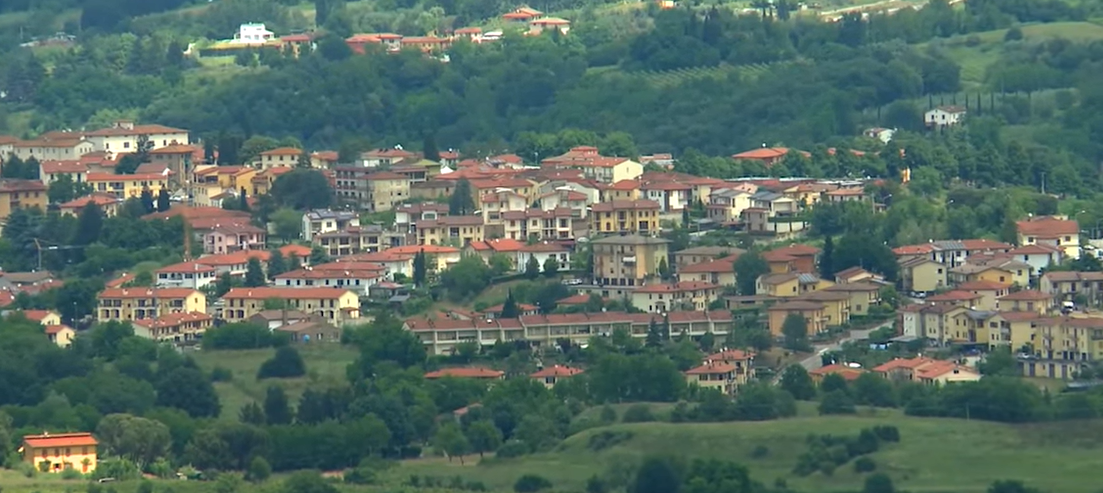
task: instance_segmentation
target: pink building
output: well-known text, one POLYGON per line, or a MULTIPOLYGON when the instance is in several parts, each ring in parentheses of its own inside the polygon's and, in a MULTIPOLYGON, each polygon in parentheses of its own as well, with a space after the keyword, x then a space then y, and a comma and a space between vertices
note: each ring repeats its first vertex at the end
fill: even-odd
POLYGON ((203 240, 204 252, 211 254, 223 254, 246 250, 263 250, 266 245, 266 232, 262 229, 248 224, 230 224, 232 225, 216 226, 204 234, 203 240))

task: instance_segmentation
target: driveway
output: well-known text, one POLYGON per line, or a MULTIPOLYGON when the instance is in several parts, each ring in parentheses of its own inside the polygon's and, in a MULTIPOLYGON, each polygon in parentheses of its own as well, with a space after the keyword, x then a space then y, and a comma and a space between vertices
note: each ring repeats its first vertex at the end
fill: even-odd
POLYGON ((869 338, 869 334, 874 331, 886 327, 890 327, 894 324, 894 319, 890 319, 872 328, 861 330, 851 330, 849 335, 835 343, 819 345, 814 346, 814 354, 799 363, 807 370, 810 371, 822 367, 822 362, 821 355, 827 352, 840 350, 842 345, 848 342, 865 340, 869 338))

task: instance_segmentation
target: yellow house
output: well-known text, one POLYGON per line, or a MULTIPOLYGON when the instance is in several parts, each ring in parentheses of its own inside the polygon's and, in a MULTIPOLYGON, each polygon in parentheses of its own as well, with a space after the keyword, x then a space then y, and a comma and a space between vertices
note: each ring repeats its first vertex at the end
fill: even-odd
POLYGON ((641 199, 640 183, 637 179, 619 181, 608 185, 600 189, 600 198, 599 202, 603 203, 617 201, 633 201, 641 199))
MULTIPOLYGON (((389 248, 380 253, 385 257, 403 258, 407 257, 411 259, 420 252, 425 252, 427 261, 427 271, 432 272, 441 272, 461 260, 462 252, 460 248, 436 245, 405 245, 407 246, 389 248)), ((362 261, 385 263, 385 261, 367 254, 361 254, 362 261)))
POLYGON ((110 127, 85 133, 85 137, 95 145, 96 150, 114 153, 124 153, 137 152, 139 141, 144 138, 148 143, 151 149, 158 149, 176 144, 186 145, 190 144, 189 137, 187 130, 155 124, 136 124, 132 121, 126 120, 121 120, 116 122, 110 127))
POLYGON ((249 288, 233 288, 222 297, 226 304, 222 313, 222 318, 229 322, 241 322, 266 309, 266 303, 270 300, 282 301, 287 308, 322 317, 328 323, 337 326, 356 321, 360 314, 360 300, 356 293, 348 289, 319 287, 313 288, 281 287, 253 287, 249 288))
POLYGON ((678 268, 677 278, 681 282, 687 282, 692 281, 707 282, 724 287, 736 285, 736 278, 733 265, 738 255, 731 255, 724 258, 693 264, 678 268))
POLYGON ((1014 280, 1015 277, 1012 272, 1002 268, 990 265, 986 265, 964 264, 950 269, 950 279, 951 283, 958 284, 974 281, 987 281, 1010 285, 1014 280))
POLYGON ((381 171, 365 175, 368 194, 366 204, 371 212, 391 211, 400 203, 410 199, 410 182, 406 176, 391 172, 381 171))
POLYGON ((973 342, 970 329, 974 327, 968 315, 968 309, 962 306, 946 304, 947 305, 934 305, 924 308, 922 315, 923 319, 924 337, 944 345, 953 342, 973 342))
POLYGON ((252 164, 259 169, 264 170, 274 167, 287 167, 292 168, 297 166, 300 157, 304 152, 300 149, 289 147, 281 147, 273 150, 261 152, 252 164))
POLYGON ((1011 293, 997 299, 997 309, 1000 311, 1016 311, 1031 312, 1039 314, 1044 314, 1055 308, 1054 297, 1040 291, 1032 290, 1022 290, 1020 291, 1011 293))
MULTIPOLYGON (((658 269, 662 260, 668 257, 668 240, 636 235, 602 237, 590 242, 593 254, 593 278, 595 283, 604 288, 617 287, 626 287, 620 290, 614 289, 613 296, 622 296, 636 287, 644 285, 647 278, 658 274, 658 269)), ((610 296, 610 292, 603 292, 602 296, 610 296)))
POLYGON ((909 292, 930 292, 948 287, 948 268, 944 265, 925 257, 915 257, 901 262, 899 271, 904 291, 909 292))
POLYGON ((1047 245, 1062 250, 1067 258, 1078 259, 1080 255, 1080 228, 1077 221, 1051 216, 1039 216, 1017 222, 1017 231, 1018 245, 1023 246, 1038 244, 1047 245))
POLYGON ((168 314, 193 312, 206 313, 206 297, 202 292, 187 288, 108 288, 98 294, 97 321, 102 322, 113 320, 125 321, 157 318, 168 314))
POLYGON ((702 389, 713 389, 718 391, 725 395, 733 395, 737 387, 736 382, 736 375, 737 369, 733 364, 717 361, 707 361, 702 365, 684 372, 686 380, 688 386, 696 386, 702 389))
MULTIPOLYGON (((1008 346, 1013 351, 1017 351, 1024 346, 1030 346, 1034 337, 1034 324, 1043 318, 1036 313, 1020 311, 1014 312, 998 312, 984 321, 984 333, 990 349, 1002 346, 1008 346)), ((978 329, 978 340, 982 332, 978 329)))
POLYGON ((818 334, 826 330, 825 317, 825 304, 816 302, 795 300, 776 304, 768 308, 768 323, 771 334, 775 337, 782 337, 785 319, 792 314, 799 315, 805 319, 808 336, 818 334))
POLYGON ((622 200, 594 204, 591 208, 591 233, 614 234, 618 233, 641 234, 654 234, 659 232, 659 215, 661 208, 660 203, 650 200, 622 200))
POLYGON ((93 173, 88 175, 87 180, 94 192, 110 194, 122 199, 141 197, 143 190, 149 190, 155 198, 162 188, 168 189, 168 176, 156 173, 122 175, 101 173, 93 173))
POLYGON ((881 302, 880 293, 881 286, 873 283, 858 281, 838 284, 825 288, 825 291, 839 292, 843 292, 848 294, 850 298, 850 305, 849 307, 851 315, 863 316, 868 314, 870 307, 877 305, 881 302))
POLYGON ((92 473, 96 468, 97 462, 97 440, 89 433, 45 433, 41 435, 30 435, 24 436, 21 450, 24 463, 31 464, 37 471, 53 473, 61 472, 67 469, 72 469, 84 474, 92 473))
POLYGON ((58 205, 59 211, 62 215, 66 215, 79 216, 80 212, 90 203, 94 203, 103 213, 107 217, 112 217, 116 215, 120 206, 123 201, 114 195, 94 193, 89 195, 72 200, 58 205))
POLYGON ((821 290, 834 285, 831 281, 821 279, 814 275, 795 272, 786 272, 761 275, 756 281, 756 294, 780 297, 793 297, 821 290))
POLYGON ((50 310, 24 310, 22 313, 28 320, 37 322, 41 325, 46 326, 60 325, 62 323, 61 318, 58 312, 50 310))
POLYGON ((563 155, 544 159, 541 164, 544 169, 574 169, 581 170, 584 178, 610 183, 614 183, 624 180, 631 180, 637 178, 643 174, 643 166, 639 163, 626 158, 601 156, 596 147, 588 146, 576 146, 563 155))
POLYGON ((484 241, 484 224, 481 216, 440 216, 435 220, 420 220, 415 223, 419 245, 452 245, 462 247, 470 243, 484 241))
POLYGON ((539 382, 549 389, 553 387, 561 380, 583 373, 581 369, 568 366, 558 365, 553 366, 542 369, 530 375, 531 378, 539 382))
POLYGON ((44 329, 50 341, 61 347, 66 347, 70 346, 76 334, 72 328, 66 325, 60 324, 56 325, 46 325, 44 329))
POLYGON ((975 301, 972 307, 978 310, 993 311, 997 309, 997 299, 998 299, 1008 294, 1011 286, 1010 284, 982 280, 962 283, 955 287, 956 290, 965 291, 980 296, 979 300, 975 301))
POLYGON ((845 292, 822 290, 801 295, 798 299, 802 301, 810 301, 816 303, 824 304, 824 324, 827 326, 837 326, 845 324, 850 321, 850 294, 845 292))
POLYGON ((14 209, 32 207, 45 211, 48 203, 47 188, 41 181, 35 180, 9 179, 1 179, 0 184, 0 219, 6 219, 14 209))

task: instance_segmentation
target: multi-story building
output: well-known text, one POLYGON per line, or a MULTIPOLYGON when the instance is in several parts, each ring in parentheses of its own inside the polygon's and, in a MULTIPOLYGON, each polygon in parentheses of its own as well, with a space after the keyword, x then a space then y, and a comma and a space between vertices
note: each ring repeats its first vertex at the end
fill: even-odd
POLYGON ((1062 250, 1065 256, 1072 259, 1078 259, 1080 255, 1080 229, 1077 221, 1051 216, 1036 216, 1016 223, 1017 227, 1018 244, 1024 246, 1038 244, 1047 245, 1062 250))
POLYGON ((567 339, 577 344, 589 341, 594 336, 610 336, 617 331, 623 331, 638 339, 645 339, 651 324, 669 322, 671 334, 686 334, 691 337, 699 337, 709 332, 718 337, 724 336, 734 329, 734 322, 730 311, 676 311, 667 313, 665 318, 656 314, 614 312, 565 314, 528 315, 517 318, 499 318, 491 320, 476 318, 469 320, 415 318, 406 320, 404 327, 419 337, 430 354, 452 354, 459 344, 473 342, 489 347, 500 342, 526 341, 535 346, 550 346, 556 344, 558 340, 567 339))
POLYGON ((717 285, 708 282, 696 281, 686 281, 663 284, 650 284, 638 288, 631 293, 631 302, 634 307, 645 312, 657 312, 661 313, 673 310, 694 310, 699 311, 707 309, 710 303, 717 298, 719 289, 717 285))
POLYGON ((48 202, 47 187, 38 180, 6 179, 0 179, 0 219, 6 219, 15 209, 32 207, 45 211, 48 202))
POLYGON ((36 140, 20 141, 13 144, 11 153, 22 160, 26 161, 33 158, 39 161, 50 160, 74 160, 96 150, 95 145, 90 141, 75 135, 63 133, 52 137, 42 137, 36 140))
POLYGON ((185 145, 190 144, 188 131, 156 124, 137 125, 132 121, 123 120, 114 123, 112 127, 85 133, 85 137, 95 146, 94 150, 115 153, 137 153, 140 141, 148 142, 150 149, 158 149, 176 144, 185 145))
POLYGON ((369 288, 379 282, 385 280, 386 268, 379 264, 358 262, 340 262, 320 265, 280 274, 275 277, 274 283, 276 287, 285 287, 298 289, 320 287, 340 288, 354 291, 359 296, 368 296, 369 288))
POLYGON ((345 230, 350 227, 357 227, 360 225, 359 216, 356 212, 350 211, 337 211, 326 209, 318 209, 309 211, 303 215, 302 222, 302 231, 303 239, 309 242, 313 240, 313 235, 345 230))
POLYGON ((402 232, 413 233, 417 221, 426 220, 435 220, 441 216, 445 216, 449 214, 449 204, 430 202, 420 202, 412 204, 402 204, 395 209, 395 230, 402 232))
POLYGON ((191 145, 180 144, 170 145, 151 150, 149 154, 152 163, 165 165, 171 172, 169 177, 172 184, 178 187, 182 186, 192 175, 196 163, 203 163, 202 149, 191 145))
POLYGON ((641 184, 640 189, 645 199, 659 203, 661 212, 665 214, 678 213, 688 207, 692 207, 696 200, 693 194, 693 185, 676 181, 654 181, 641 184))
POLYGON ((745 253, 745 250, 739 248, 727 246, 700 246, 677 251, 673 255, 675 260, 674 265, 679 271, 683 268, 693 265, 720 259, 731 256, 737 257, 745 253))
POLYGON ((771 233, 781 237, 787 237, 800 232, 806 227, 806 223, 800 213, 800 204, 780 193, 764 190, 760 190, 750 197, 751 207, 744 209, 741 218, 745 225, 746 232, 771 233))
POLYGON ((546 169, 574 169, 581 170, 585 178, 608 183, 634 179, 642 175, 643 171, 642 165, 628 158, 600 156, 597 147, 585 146, 571 148, 566 154, 542 160, 542 167, 546 169))
POLYGON ((362 252, 376 252, 392 246, 400 246, 398 235, 386 232, 380 225, 368 225, 364 226, 349 227, 345 229, 314 235, 312 244, 322 247, 330 257, 341 257, 362 252))
POLYGON ((559 365, 555 365, 542 369, 529 375, 531 378, 542 384, 549 389, 553 387, 559 382, 579 374, 584 373, 582 369, 574 367, 559 365))
POLYGON ((281 147, 270 150, 261 152, 252 164, 255 167, 264 170, 275 167, 296 167, 300 158, 304 152, 300 149, 292 147, 281 147))
POLYGON ((156 278, 155 283, 157 287, 185 288, 199 290, 216 281, 218 273, 214 267, 194 262, 183 262, 164 267, 155 271, 156 278))
POLYGON ((98 294, 97 321, 102 322, 113 320, 126 321, 156 318, 173 313, 188 313, 193 312, 206 313, 206 297, 201 291, 188 288, 108 288, 98 294))
POLYGON ((810 336, 824 332, 828 327, 825 314, 826 306, 822 303, 810 301, 793 300, 775 304, 767 308, 769 330, 774 337, 782 337, 784 322, 789 316, 794 315, 802 317, 805 321, 807 332, 810 336))
POLYGON ((213 254, 222 254, 245 250, 261 250, 266 247, 267 233, 264 229, 246 224, 219 225, 203 234, 203 245, 204 253, 213 254))
POLYGON ((88 166, 79 160, 47 160, 39 162, 39 179, 48 186, 65 175, 73 184, 85 183, 88 172, 88 166))
POLYGON ((356 321, 360 315, 360 303, 358 295, 349 289, 320 287, 308 288, 280 287, 254 287, 250 288, 233 288, 221 298, 225 303, 222 312, 222 318, 230 322, 241 322, 266 309, 270 309, 272 303, 281 304, 287 308, 319 316, 329 323, 339 326, 356 321))
POLYGON ((484 240, 484 226, 482 216, 443 216, 433 220, 424 220, 416 222, 415 226, 419 245, 450 245, 465 246, 471 242, 484 240))
POLYGON ((719 223, 734 223, 739 221, 743 211, 751 207, 751 202, 750 198, 753 194, 753 192, 737 188, 722 188, 713 190, 706 205, 707 217, 710 219, 719 223))
POLYGON ((512 239, 525 240, 533 239, 539 241, 574 239, 574 232, 575 224, 574 219, 575 213, 569 208, 559 208, 551 210, 543 210, 533 208, 521 211, 510 211, 501 214, 502 219, 503 237, 512 239))
POLYGON ((570 264, 570 249, 562 244, 553 242, 544 242, 534 244, 521 246, 517 251, 515 265, 518 272, 524 272, 528 263, 530 258, 535 259, 542 269, 549 258, 554 258, 558 262, 559 270, 564 270, 569 268, 570 264))
POLYGON ((612 236, 591 241, 593 256, 593 279, 603 290, 602 296, 609 297, 608 289, 613 289, 619 296, 644 285, 646 279, 657 275, 660 263, 668 257, 668 240, 636 235, 612 236))
POLYGON ((263 250, 243 250, 243 251, 221 254, 205 255, 195 260, 196 263, 212 267, 216 269, 217 275, 228 274, 235 277, 244 276, 247 271, 249 260, 252 258, 256 258, 265 266, 270 257, 270 252, 263 250))
POLYGON ((735 394, 737 386, 735 382, 738 370, 735 365, 717 361, 706 361, 701 365, 684 372, 687 386, 695 386, 701 389, 709 389, 718 391, 723 394, 729 396, 735 394))
POLYGON ((659 234, 659 215, 661 208, 658 203, 650 200, 632 200, 630 201, 613 201, 594 204, 591 208, 591 224, 590 228, 592 234, 611 234, 624 233, 646 235, 659 234))
POLYGON ((392 210, 399 203, 411 198, 410 180, 407 176, 391 171, 382 171, 372 168, 345 166, 335 167, 335 191, 339 200, 356 205, 360 208, 375 212, 392 210))
POLYGON ((202 334, 213 325, 213 317, 204 313, 195 312, 187 313, 171 313, 159 317, 135 320, 131 323, 137 336, 162 342, 171 342, 177 344, 193 344, 202 338, 202 334))
POLYGON ((134 174, 128 175, 97 173, 87 175, 87 181, 94 192, 111 194, 122 199, 137 198, 141 196, 142 192, 148 190, 155 198, 162 189, 169 189, 168 176, 164 174, 134 174))
POLYGON ((1039 283, 1039 290, 1054 297, 1060 301, 1072 301, 1081 300, 1091 305, 1096 305, 1103 302, 1103 272, 1057 271, 1059 272, 1048 272, 1041 276, 1039 283))
POLYGON ((95 471, 97 464, 97 450, 98 442, 90 433, 83 432, 79 433, 46 433, 39 435, 24 435, 20 450, 23 462, 31 466, 33 470, 39 471, 44 470, 50 473, 61 473, 69 468, 82 474, 89 474, 95 471))

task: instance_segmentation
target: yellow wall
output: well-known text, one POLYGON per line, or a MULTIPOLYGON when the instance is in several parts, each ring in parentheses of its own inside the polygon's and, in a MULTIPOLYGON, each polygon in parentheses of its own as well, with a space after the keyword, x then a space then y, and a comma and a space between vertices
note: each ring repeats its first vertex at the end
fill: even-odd
POLYGON ((906 288, 912 291, 927 292, 947 287, 947 267, 941 264, 932 261, 923 263, 910 269, 912 286, 906 288))
POLYGON ((410 198, 410 189, 408 180, 403 179, 401 180, 384 180, 370 181, 368 184, 371 201, 372 210, 376 212, 392 210, 397 204, 410 198))
POLYGON ((789 314, 796 313, 806 318, 809 336, 825 331, 825 327, 823 321, 825 314, 823 309, 815 310, 790 311, 786 310, 772 310, 768 312, 768 318, 770 333, 776 337, 782 336, 782 328, 785 320, 789 314))
POLYGON ((183 298, 152 298, 153 302, 149 302, 150 298, 141 298, 142 301, 146 301, 146 306, 139 306, 140 298, 98 298, 97 321, 122 320, 134 320, 139 310, 143 312, 141 318, 156 318, 170 313, 187 312, 195 312, 206 313, 206 298, 203 293, 198 291, 183 298), (151 317, 150 312, 155 309, 155 315, 151 317))
MULTIPOLYGON (((353 291, 348 291, 335 300, 326 299, 296 298, 285 298, 289 308, 299 310, 309 314, 315 314, 324 318, 328 323, 339 326, 347 321, 343 308, 354 308, 359 309, 360 305, 359 297, 353 291), (333 301, 333 306, 329 305, 333 301)), ((264 310, 265 299, 228 299, 222 317, 229 322, 240 322, 264 310)))
POLYGON ((49 461, 51 465, 48 469, 52 472, 62 472, 67 465, 82 473, 90 473, 95 470, 97 462, 97 451, 95 445, 86 447, 36 448, 24 447, 23 458, 24 462, 32 464, 36 471, 40 471, 39 464, 43 461, 49 461), (83 464, 87 458, 88 466, 83 464))
POLYGON ((103 193, 110 193, 123 198, 135 198, 140 197, 143 190, 148 188, 155 198, 160 190, 168 187, 167 177, 160 177, 156 180, 144 179, 137 179, 125 178, 129 175, 115 175, 110 181, 103 181, 99 180, 89 183, 93 187, 93 191, 103 193))
POLYGON ((800 294, 799 280, 796 278, 777 284, 763 286, 765 292, 760 292, 755 294, 782 297, 794 297, 800 294))

